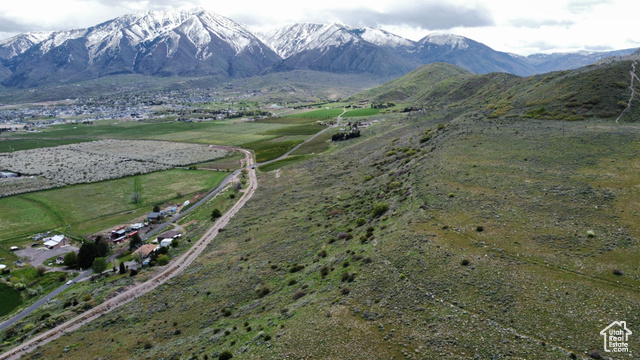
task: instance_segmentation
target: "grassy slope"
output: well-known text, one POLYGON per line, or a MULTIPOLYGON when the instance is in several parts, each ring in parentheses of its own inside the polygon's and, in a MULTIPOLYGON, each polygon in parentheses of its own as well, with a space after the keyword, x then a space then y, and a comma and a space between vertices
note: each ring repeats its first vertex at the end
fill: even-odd
POLYGON ((401 358, 404 352, 423 358, 497 358, 501 357, 567 359, 567 350, 583 354, 602 345, 598 332, 614 319, 638 323, 640 273, 637 268, 640 230, 636 220, 640 195, 636 188, 640 153, 634 141, 637 126, 601 124, 595 129, 582 122, 476 120, 475 114, 454 119, 445 114, 429 118, 412 116, 375 125, 359 139, 338 144, 335 152, 281 169, 281 176, 261 174, 259 191, 197 262, 166 286, 41 349, 29 358, 52 357, 69 344, 74 350, 64 355, 74 359, 119 354, 124 357, 211 356, 226 349, 243 358, 267 359, 294 358, 335 358, 348 359, 401 358), (382 218, 372 218, 371 209, 376 202, 386 202, 391 208, 382 218), (295 274, 288 270, 296 263, 306 266, 295 274), (419 140, 427 129, 433 137, 420 144, 419 140), (344 273, 355 274, 353 282, 341 281, 344 273), (269 293, 260 298, 256 290, 267 288, 269 293), (271 336, 268 347, 259 331, 271 336), (361 227, 355 224, 361 216, 368 222, 361 227), (326 265, 330 270, 323 279, 320 269, 326 265), (620 269, 625 276, 613 276, 613 269, 620 269), (444 129, 436 130, 440 122, 448 123, 444 129), (230 309, 231 317, 224 317, 223 309, 230 309), (367 227, 372 227, 372 236, 367 238, 367 227), (586 236, 591 229, 597 236, 586 236))
MULTIPOLYGON (((446 64, 434 64, 426 65, 401 78, 356 96, 354 99, 369 98, 378 101, 404 102, 419 106, 447 105, 457 108, 468 108, 482 109, 486 115, 497 117, 505 115, 520 116, 545 108, 543 112, 535 117, 571 120, 589 118, 594 116, 609 118, 618 116, 626 105, 631 93, 628 88, 630 79, 631 61, 620 61, 612 64, 588 67, 571 71, 557 72, 523 78, 512 75, 495 73, 484 75, 472 75, 452 65, 446 64)), ((640 111, 634 106, 625 119, 632 122, 640 116, 640 111)))

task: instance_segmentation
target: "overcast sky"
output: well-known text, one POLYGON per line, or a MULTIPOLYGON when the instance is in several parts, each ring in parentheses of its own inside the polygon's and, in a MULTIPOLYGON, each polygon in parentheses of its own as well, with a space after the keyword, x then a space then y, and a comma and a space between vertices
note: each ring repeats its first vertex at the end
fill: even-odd
POLYGON ((639 17, 637 0, 565 0, 507 1, 503 0, 453 1, 431 0, 322 0, 318 1, 282 0, 261 1, 249 0, 221 1, 192 0, 35 0, 1 0, 0 5, 0 40, 25 32, 85 28, 133 11, 202 7, 252 27, 261 28, 298 22, 330 23, 339 22, 354 26, 378 27, 413 40, 417 40, 433 32, 458 34, 486 44, 496 50, 525 55, 540 52, 548 53, 581 50, 602 51, 640 47, 640 33, 636 30, 639 17))

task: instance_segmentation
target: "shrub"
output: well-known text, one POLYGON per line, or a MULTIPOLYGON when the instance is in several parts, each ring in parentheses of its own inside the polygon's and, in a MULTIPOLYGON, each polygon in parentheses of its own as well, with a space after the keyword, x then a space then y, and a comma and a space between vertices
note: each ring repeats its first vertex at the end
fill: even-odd
POLYGON ((465 259, 463 259, 460 264, 463 266, 468 266, 470 264, 469 260, 465 259))
POLYGON ((46 268, 42 265, 40 265, 36 267, 36 275, 39 277, 43 276, 46 272, 46 268))
POLYGON ((139 272, 135 269, 131 269, 130 272, 130 276, 133 277, 137 275, 138 273, 139 272))
POLYGON ((92 299, 92 295, 89 293, 90 294, 86 294, 82 296, 82 301, 86 302, 91 300, 92 299))
POLYGON ((372 212, 372 217, 378 217, 382 215, 387 211, 389 210, 389 205, 385 203, 378 203, 374 205, 372 212))
POLYGON ((483 226, 477 226, 476 229, 477 232, 482 232, 484 230, 483 226))
POLYGON ((304 269, 304 265, 300 265, 296 263, 291 267, 289 271, 290 273, 294 273, 299 271, 303 269, 304 269))
POLYGON ((616 270, 613 270, 613 274, 618 276, 622 276, 623 274, 624 273, 620 270, 618 269, 614 269, 616 270))
POLYGON ((364 182, 366 182, 372 180, 373 177, 371 175, 367 175, 363 178, 364 182))
POLYGON ((296 284, 298 282, 294 279, 290 279, 292 280, 289 280, 288 285, 291 286, 296 284))
POLYGON ((267 335, 269 334, 265 335, 264 340, 266 341, 270 341, 271 339, 271 335, 267 335))
POLYGON ((587 237, 591 238, 595 237, 595 232, 592 230, 588 230, 586 233, 587 237))
POLYGON ((354 273, 343 272, 341 276, 341 281, 344 282, 353 282, 355 278, 356 274, 354 273))
POLYGON ((358 218, 356 221, 356 226, 364 226, 362 225, 366 224, 366 220, 363 218, 358 218))
POLYGON ((318 252, 318 257, 324 258, 328 255, 327 254, 325 250, 320 250, 322 251, 318 252))
POLYGON ((233 358, 233 356, 231 352, 229 351, 223 351, 218 357, 219 360, 228 360, 233 358))
POLYGON ((163 254, 164 255, 159 255, 157 259, 157 264, 160 266, 167 265, 169 262, 169 258, 168 256, 163 254))
POLYGON ((424 143, 428 141, 432 138, 431 135, 427 135, 425 136, 420 138, 420 143, 424 143))
POLYGON ((257 294, 259 298, 262 298, 270 293, 270 289, 267 287, 262 287, 257 290, 257 294))
POLYGON ((320 269, 320 273, 322 278, 326 277, 329 273, 329 269, 325 266, 320 269))
POLYGON ((343 295, 348 295, 350 292, 351 291, 350 288, 346 287, 344 289, 343 287, 341 291, 343 295))
POLYGON ((219 209, 213 209, 211 215, 211 220, 214 221, 222 216, 222 215, 219 209))
POLYGON ((452 198, 456 195, 453 193, 449 193, 448 196, 450 198, 452 198))
POLYGON ((300 289, 298 289, 293 295, 293 299, 296 300, 306 295, 307 294, 304 290, 300 289))
POLYGON ((35 328, 35 324, 31 323, 26 324, 23 328, 23 332, 28 332, 34 329, 35 328))

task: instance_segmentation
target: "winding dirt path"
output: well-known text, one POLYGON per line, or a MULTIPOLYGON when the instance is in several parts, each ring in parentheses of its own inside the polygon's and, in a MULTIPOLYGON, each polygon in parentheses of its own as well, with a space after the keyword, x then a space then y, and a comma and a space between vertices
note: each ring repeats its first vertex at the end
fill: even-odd
POLYGON ((85 312, 55 328, 40 334, 12 349, 0 355, 0 360, 11 359, 16 359, 40 346, 58 338, 65 333, 77 329, 91 321, 153 290, 182 272, 182 270, 192 263, 216 236, 220 230, 226 226, 231 219, 253 195, 257 187, 257 179, 253 156, 249 151, 241 150, 245 155, 245 161, 249 175, 249 186, 245 189, 243 194, 235 205, 221 217, 215 223, 188 251, 170 263, 159 273, 144 283, 139 284, 85 312))

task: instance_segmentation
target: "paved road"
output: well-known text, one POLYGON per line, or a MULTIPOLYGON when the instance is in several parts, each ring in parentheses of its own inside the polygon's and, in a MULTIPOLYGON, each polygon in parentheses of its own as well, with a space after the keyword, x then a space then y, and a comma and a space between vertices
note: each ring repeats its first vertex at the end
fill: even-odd
MULTIPOLYGON (((175 215, 167 221, 157 226, 151 231, 146 234, 142 239, 145 241, 194 210, 209 200, 229 184, 241 171, 241 169, 235 171, 224 179, 222 183, 203 198, 184 211, 175 215)), ((41 306, 45 304, 54 297, 64 291, 70 286, 66 284, 49 293, 35 303, 25 309, 15 316, 9 319, 4 322, 0 323, 0 331, 1 331, 23 319, 41 306)), ((75 282, 85 280, 94 272, 89 269, 82 272, 72 280, 75 282)), ((225 147, 225 149, 240 151, 245 152, 250 160, 250 153, 242 149, 225 147)), ((107 258, 107 264, 114 260, 117 256, 114 254, 107 258)))

